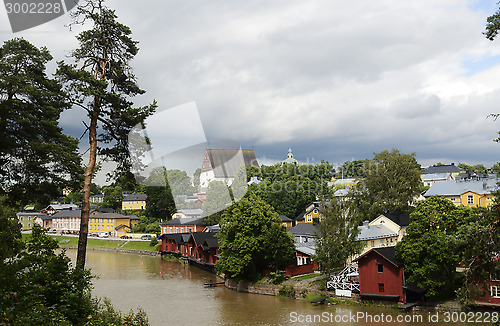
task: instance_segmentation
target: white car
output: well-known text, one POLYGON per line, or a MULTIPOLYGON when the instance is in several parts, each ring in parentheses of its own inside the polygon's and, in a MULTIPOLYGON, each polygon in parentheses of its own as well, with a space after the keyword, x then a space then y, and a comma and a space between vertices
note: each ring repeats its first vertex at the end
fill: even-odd
POLYGON ((109 237, 108 233, 104 232, 100 232, 98 236, 101 238, 105 238, 109 237))

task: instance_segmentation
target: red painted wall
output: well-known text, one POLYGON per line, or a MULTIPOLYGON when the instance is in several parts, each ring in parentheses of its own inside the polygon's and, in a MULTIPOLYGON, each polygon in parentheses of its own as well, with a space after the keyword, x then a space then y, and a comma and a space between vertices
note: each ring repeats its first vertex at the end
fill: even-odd
POLYGON ((399 296, 399 301, 404 301, 403 288, 403 267, 397 267, 375 252, 371 252, 358 260, 359 279, 360 287, 360 294, 392 295, 396 295, 399 296), (384 292, 379 292, 379 283, 384 283, 384 292), (378 272, 378 264, 383 264, 383 273, 378 272))
POLYGON ((500 305, 500 298, 492 298, 491 295, 491 286, 496 286, 500 288, 500 281, 492 280, 493 281, 489 281, 486 285, 486 289, 485 290, 486 292, 484 296, 476 300, 478 302, 482 302, 487 303, 496 304, 500 305))

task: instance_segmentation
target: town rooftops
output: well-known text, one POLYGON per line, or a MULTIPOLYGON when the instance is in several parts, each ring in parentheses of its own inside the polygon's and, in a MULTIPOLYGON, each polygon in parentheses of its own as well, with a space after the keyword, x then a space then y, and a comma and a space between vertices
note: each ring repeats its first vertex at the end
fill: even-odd
POLYGON ((429 197, 434 195, 443 196, 453 196, 460 195, 468 191, 474 192, 478 194, 489 194, 491 191, 498 190, 497 182, 500 181, 497 179, 489 179, 485 180, 457 181, 452 180, 448 181, 442 181, 434 183, 428 191, 424 195, 424 197, 429 197))
POLYGON ((45 215, 44 213, 36 212, 31 211, 33 212, 20 211, 22 212, 17 212, 16 215, 19 216, 40 216, 45 215))
POLYGON ((123 215, 125 214, 113 213, 102 213, 96 212, 91 215, 92 218, 101 218, 120 219, 127 218, 131 220, 136 220, 140 219, 135 215, 131 214, 123 215))
POLYGON ((315 246, 316 248, 315 242, 304 242, 300 243, 294 243, 296 251, 297 251, 310 256, 315 255, 316 253, 315 246))
POLYGON ((461 172, 461 170, 457 165, 456 167, 453 163, 449 165, 431 166, 420 172, 423 174, 427 174, 446 173, 457 173, 461 172))
POLYGON ((368 255, 372 253, 375 253, 389 261, 391 263, 398 267, 402 266, 403 262, 395 257, 395 247, 385 247, 381 248, 372 248, 372 249, 353 260, 353 262, 355 262, 359 260, 363 257, 368 255))
POLYGON ((207 149, 207 155, 212 169, 213 169, 215 177, 220 178, 232 178, 236 177, 238 169, 241 166, 249 167, 252 166, 259 167, 259 165, 254 150, 232 149, 207 149))
POLYGON ((125 196, 122 201, 145 201, 147 197, 147 195, 145 194, 128 194, 130 195, 125 196))
POLYGON ((279 219, 280 218, 282 222, 292 222, 294 221, 290 218, 284 215, 279 215, 279 219))
POLYGON ((450 177, 450 173, 429 173, 423 175, 423 181, 436 181, 440 180, 441 181, 448 180, 452 177, 450 177))
POLYGON ((51 204, 45 209, 48 210, 51 208, 53 210, 70 210, 79 209, 79 207, 77 205, 73 204, 51 204))
POLYGON ((63 210, 59 211, 53 215, 52 216, 53 219, 63 217, 61 218, 72 217, 81 217, 81 210, 63 210))
MULTIPOLYGON (((201 216, 201 215, 203 212, 203 210, 198 208, 194 209, 185 209, 177 210, 176 213, 181 213, 187 216, 201 216)), ((175 213, 174 214, 175 216, 175 213)))
POLYGON ((382 224, 373 225, 369 225, 365 222, 363 225, 358 227, 359 231, 358 235, 356 238, 357 241, 377 239, 391 237, 396 237, 399 235, 394 232, 384 225, 382 224))
POLYGON ((317 236, 318 233, 319 235, 319 230, 314 224, 308 223, 300 223, 293 227, 287 231, 288 233, 293 235, 294 236, 308 236, 313 237, 317 236))
POLYGON ((169 221, 165 222, 161 224, 162 226, 177 225, 203 225, 203 218, 176 218, 169 221))

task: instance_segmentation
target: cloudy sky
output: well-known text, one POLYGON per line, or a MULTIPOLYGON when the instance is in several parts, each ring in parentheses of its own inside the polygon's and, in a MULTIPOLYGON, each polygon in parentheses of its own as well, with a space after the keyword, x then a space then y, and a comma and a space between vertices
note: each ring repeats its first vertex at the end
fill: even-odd
MULTIPOLYGON (((409 1, 389 0, 329 1, 259 0, 240 2, 225 0, 202 1, 180 0, 145 0, 137 1, 111 0, 106 3, 116 10, 119 21, 131 27, 134 39, 139 40, 141 50, 132 63, 140 85, 147 93, 136 100, 139 106, 156 99, 161 110, 195 102, 206 138, 236 139, 244 148, 254 148, 261 163, 268 164, 285 158, 289 147, 301 162, 317 162, 323 159, 338 165, 347 160, 371 158, 375 152, 396 147, 405 153, 415 152, 418 160, 424 166, 435 163, 483 163, 488 166, 499 161, 500 145, 492 141, 500 128, 500 120, 487 119, 488 114, 500 112, 500 40, 490 42, 483 34, 486 18, 497 10, 496 0, 437 0, 409 1)), ((47 46, 56 60, 62 60, 77 44, 75 37, 77 30, 70 31, 66 26, 71 20, 68 15, 27 31, 13 34, 10 29, 4 7, 0 11, 0 34, 4 41, 18 35, 39 46, 47 46)), ((84 113, 74 109, 63 114, 61 122, 67 132, 80 137, 84 113)), ((176 125, 190 126, 190 122, 180 118, 176 125)), ((187 126, 179 131, 189 137, 190 131, 187 126)), ((56 69, 54 63, 49 69, 50 74, 56 69)))

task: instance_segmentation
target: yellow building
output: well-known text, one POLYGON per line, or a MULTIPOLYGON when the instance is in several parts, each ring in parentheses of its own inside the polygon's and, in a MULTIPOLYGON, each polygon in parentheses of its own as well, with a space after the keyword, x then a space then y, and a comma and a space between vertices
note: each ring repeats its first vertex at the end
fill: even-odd
POLYGON ((122 211, 129 210, 134 210, 134 211, 147 209, 146 208, 146 201, 147 195, 143 194, 130 194, 123 198, 122 203, 122 211))
POLYGON ((284 215, 279 215, 279 217, 281 221, 281 225, 284 227, 293 227, 293 220, 288 217, 284 215))
POLYGON ((308 206, 296 219, 296 224, 303 223, 317 223, 322 219, 322 215, 320 213, 320 202, 314 202, 308 206))
POLYGON ((138 224, 139 218, 134 215, 124 215, 116 213, 106 213, 92 212, 90 216, 89 227, 89 233, 107 233, 113 236, 121 236, 131 231, 132 228, 138 224))
POLYGON ((456 181, 441 181, 435 182, 432 186, 424 195, 425 199, 434 195, 443 197, 448 199, 456 205, 462 205, 472 207, 486 207, 492 205, 494 197, 490 192, 498 189, 497 185, 498 179, 486 179, 482 180, 456 181))

